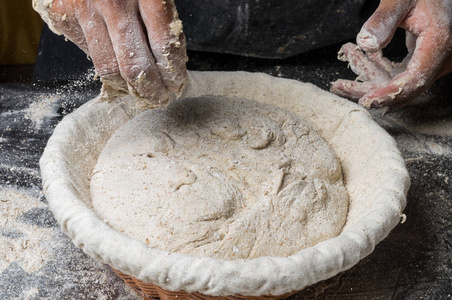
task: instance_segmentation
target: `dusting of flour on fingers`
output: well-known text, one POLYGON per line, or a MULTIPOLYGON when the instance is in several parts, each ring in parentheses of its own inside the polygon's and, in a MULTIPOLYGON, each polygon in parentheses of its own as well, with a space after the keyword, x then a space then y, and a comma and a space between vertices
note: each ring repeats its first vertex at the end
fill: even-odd
POLYGON ((186 62, 187 58, 182 22, 180 20, 173 0, 135 0, 125 1, 115 0, 109 1, 79 0, 33 0, 33 6, 41 15, 44 20, 55 33, 62 34, 86 52, 91 59, 103 84, 98 100, 111 102, 127 93, 132 95, 136 98, 138 106, 152 108, 166 105, 172 97, 172 92, 179 96, 187 78, 186 62))
POLYGON ((362 83, 353 83, 349 81, 340 79, 332 83, 331 91, 339 95, 355 100, 361 105, 367 108, 387 106, 402 106, 410 103, 414 104, 424 102, 427 98, 422 95, 436 79, 449 73, 452 69, 452 5, 450 1, 442 0, 396 1, 382 0, 378 8, 364 25, 357 37, 359 48, 354 52, 350 50, 348 45, 344 45, 340 52, 339 59, 348 62, 353 71, 358 75, 357 81, 362 81, 362 83), (391 62, 382 56, 381 51, 391 40, 397 27, 406 30, 406 45, 408 53, 404 60, 399 63, 391 62))

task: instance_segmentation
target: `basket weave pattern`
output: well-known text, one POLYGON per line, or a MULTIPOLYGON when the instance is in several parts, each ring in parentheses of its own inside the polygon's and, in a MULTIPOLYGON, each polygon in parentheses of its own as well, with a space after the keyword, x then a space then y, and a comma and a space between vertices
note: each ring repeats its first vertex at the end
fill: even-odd
POLYGON ((181 300, 246 300, 244 299, 253 300, 274 300, 285 299, 296 293, 297 291, 292 292, 281 295, 273 296, 243 296, 239 295, 229 296, 213 296, 205 295, 195 292, 191 293, 184 291, 179 291, 175 292, 166 290, 158 286, 151 283, 146 283, 134 277, 121 272, 112 268, 115 273, 124 280, 126 284, 136 290, 144 299, 149 300, 153 299, 170 300, 176 299, 181 300))

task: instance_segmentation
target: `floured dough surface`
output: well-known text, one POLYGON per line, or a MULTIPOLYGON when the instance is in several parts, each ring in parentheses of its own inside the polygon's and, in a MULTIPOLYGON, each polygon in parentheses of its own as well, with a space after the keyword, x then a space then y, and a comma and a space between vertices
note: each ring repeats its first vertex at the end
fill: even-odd
POLYGON ((155 248, 198 256, 209 256, 227 260, 265 256, 288 256, 339 234, 345 224, 348 208, 348 196, 342 181, 340 165, 333 151, 311 126, 297 116, 285 110, 255 101, 217 96, 205 96, 174 101, 168 107, 144 112, 114 133, 100 155, 91 180, 91 197, 95 212, 113 228, 142 241, 155 248))

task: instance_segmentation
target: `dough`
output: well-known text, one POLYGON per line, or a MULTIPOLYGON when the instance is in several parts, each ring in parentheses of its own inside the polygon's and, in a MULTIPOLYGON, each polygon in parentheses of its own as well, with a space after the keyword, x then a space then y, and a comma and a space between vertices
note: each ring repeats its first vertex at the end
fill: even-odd
POLYGON ((328 145, 306 121, 285 110, 255 101, 219 96, 178 99, 165 108, 148 110, 126 124, 113 134, 99 157, 90 182, 93 210, 114 229, 147 243, 150 247, 199 256, 207 256, 227 260, 253 258, 261 256, 288 256, 339 234, 345 223, 348 210, 348 194, 343 184, 340 165, 334 153, 328 145))

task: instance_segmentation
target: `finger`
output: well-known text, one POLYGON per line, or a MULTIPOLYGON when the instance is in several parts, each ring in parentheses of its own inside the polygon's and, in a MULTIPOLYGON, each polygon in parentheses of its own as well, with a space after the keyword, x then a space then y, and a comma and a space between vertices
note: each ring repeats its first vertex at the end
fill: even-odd
POLYGON ((188 59, 186 54, 185 37, 182 31, 182 24, 178 17, 175 5, 173 0, 162 1, 160 0, 146 0, 139 2, 139 9, 146 28, 151 48, 164 84, 172 91, 178 92, 187 79, 186 63, 188 59))
POLYGON ((87 54, 89 53, 88 46, 82 29, 79 23, 74 14, 68 12, 73 11, 72 3, 63 3, 63 1, 54 1, 50 10, 49 16, 54 24, 54 25, 66 38, 70 40, 80 48, 87 54))
POLYGON ((112 43, 108 34, 108 31, 105 23, 100 15, 96 13, 89 13, 90 9, 85 12, 79 14, 79 22, 81 23, 89 54, 92 60, 97 73, 103 82, 118 90, 123 90, 127 91, 127 85, 123 78, 121 77, 118 62, 116 58, 112 43))
POLYGON ((110 7, 102 9, 105 13, 104 16, 107 27, 122 78, 127 82, 129 92, 152 106, 157 106, 167 103, 169 96, 169 92, 164 85, 161 78, 153 57, 146 37, 144 33, 142 25, 139 20, 137 5, 133 5, 128 1, 114 1, 112 2, 101 2, 100 5, 110 5, 110 7))
POLYGON ((372 61, 354 44, 348 43, 342 46, 338 54, 338 59, 344 61, 348 61, 349 65, 353 72, 358 75, 358 80, 366 81, 387 82, 391 79, 390 78, 388 72, 372 61))
POLYGON ((363 26, 357 37, 357 43, 360 47, 362 49, 367 52, 375 52, 385 47, 389 43, 393 36, 395 31, 399 25, 407 15, 412 8, 414 1, 409 0, 405 1, 382 0, 374 13, 366 22, 363 26))
POLYGON ((359 103, 366 107, 395 106, 403 105, 423 91, 431 84, 437 73, 441 70, 441 66, 445 59, 451 48, 448 34, 438 35, 438 28, 427 28, 418 38, 416 47, 405 71, 400 74, 387 84, 385 87, 372 91, 359 100, 359 103))
POLYGON ((391 83, 386 86, 375 89, 367 93, 360 98, 358 102, 361 106, 368 108, 376 108, 386 106, 394 106, 401 105, 405 103, 404 99, 402 97, 403 88, 398 85, 398 84, 394 82, 389 82, 391 83))
POLYGON ((348 99, 356 101, 356 102, 367 93, 374 89, 379 88, 383 85, 379 83, 367 82, 360 82, 340 79, 334 82, 333 82, 330 88, 330 91, 335 94, 348 99))

